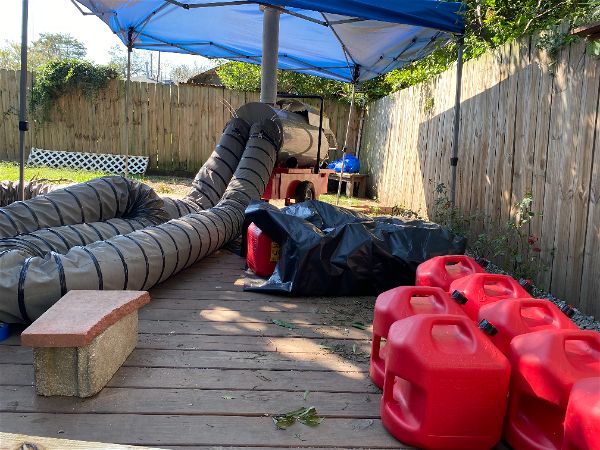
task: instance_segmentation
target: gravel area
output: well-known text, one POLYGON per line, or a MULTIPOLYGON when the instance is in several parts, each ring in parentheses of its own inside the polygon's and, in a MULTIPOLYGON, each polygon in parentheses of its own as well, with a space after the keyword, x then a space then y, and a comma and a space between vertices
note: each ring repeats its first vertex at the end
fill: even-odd
MULTIPOLYGON (((574 306, 568 304, 564 301, 549 293, 529 283, 525 280, 518 280, 529 292, 534 298, 544 298, 556 304, 559 308, 567 310, 571 309, 572 313, 571 320, 582 329, 587 330, 594 330, 600 332, 600 322, 590 315, 586 315, 574 306)), ((509 275, 511 275, 489 261, 482 258, 477 257, 473 255, 468 255, 475 258, 488 272, 509 275)))

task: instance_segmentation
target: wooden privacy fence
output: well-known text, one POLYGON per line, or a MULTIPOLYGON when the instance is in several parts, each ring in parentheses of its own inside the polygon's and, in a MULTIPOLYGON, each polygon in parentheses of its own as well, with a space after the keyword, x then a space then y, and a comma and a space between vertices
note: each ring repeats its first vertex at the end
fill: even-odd
MULTIPOLYGON (((180 171, 190 173, 196 172, 213 150, 232 111, 249 101, 258 101, 258 93, 232 91, 221 87, 178 85, 167 85, 139 82, 132 82, 131 96, 133 109, 131 131, 131 154, 150 157, 149 170, 164 172, 180 171)), ((53 109, 49 122, 39 124, 31 120, 30 130, 27 134, 27 150, 32 147, 54 150, 77 151, 119 154, 125 151, 125 125, 124 82, 115 80, 93 100, 88 99, 80 92, 73 92, 60 98, 53 109)), ((0 126, 0 160, 18 161, 18 112, 19 72, 0 69, 0 112, 2 119, 0 126)), ((347 104, 325 100, 325 113, 330 119, 331 128, 341 146, 345 133, 349 108, 347 104)), ((354 142, 358 131, 359 114, 353 114, 349 142, 354 142)))
MULTIPOLYGON (((504 223, 515 211, 514 204, 528 193, 532 194, 536 216, 530 225, 530 233, 540 237, 541 257, 550 269, 539 276, 543 285, 558 296, 578 305, 585 311, 600 316, 600 148, 600 121, 598 111, 600 80, 600 58, 586 52, 586 43, 577 43, 563 49, 555 59, 537 49, 534 43, 527 41, 511 44, 465 64, 463 76, 460 143, 456 204, 465 213, 481 211, 498 223, 504 223)), ((371 189, 385 204, 402 205, 425 214, 433 211, 435 195, 434 188, 439 182, 449 186, 454 110, 455 70, 450 70, 432 81, 403 90, 369 105, 365 120, 361 151, 363 166, 370 175, 371 189)))

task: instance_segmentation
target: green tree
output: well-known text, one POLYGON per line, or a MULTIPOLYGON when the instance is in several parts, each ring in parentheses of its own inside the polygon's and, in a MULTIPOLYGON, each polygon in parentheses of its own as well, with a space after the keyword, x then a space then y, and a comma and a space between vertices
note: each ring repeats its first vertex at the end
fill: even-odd
MULTIPOLYGON (((30 69, 34 70, 47 63, 53 60, 60 59, 81 59, 85 58, 87 51, 85 46, 82 42, 68 34, 60 33, 42 33, 38 39, 32 42, 28 49, 28 65, 30 69)), ((20 67, 21 48, 20 43, 16 42, 7 41, 4 46, 0 49, 0 67, 14 70, 18 70, 20 67)))
MULTIPOLYGON (((351 86, 347 83, 295 72, 279 70, 278 75, 278 91, 288 93, 302 95, 321 95, 326 98, 333 98, 351 102, 351 86)), ((260 67, 252 64, 239 62, 229 62, 218 67, 217 72, 224 85, 230 89, 245 91, 260 91, 260 67)), ((360 84, 356 99, 360 105, 386 95, 391 91, 391 85, 382 77, 360 84)))

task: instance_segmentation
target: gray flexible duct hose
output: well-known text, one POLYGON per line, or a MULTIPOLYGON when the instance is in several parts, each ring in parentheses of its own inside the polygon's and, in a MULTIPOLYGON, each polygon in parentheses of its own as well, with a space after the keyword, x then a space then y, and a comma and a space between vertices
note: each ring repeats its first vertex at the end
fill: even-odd
POLYGON ((192 184, 193 190, 185 197, 204 209, 215 206, 220 200, 228 185, 236 169, 244 151, 249 135, 250 127, 246 121, 234 117, 225 128, 222 136, 213 153, 197 174, 192 184))
MULTIPOLYGON (((0 321, 27 323, 37 318, 70 289, 147 289, 171 276, 221 247, 239 234, 243 222, 245 209, 251 200, 259 199, 269 179, 281 141, 281 129, 273 122, 267 122, 253 125, 242 157, 220 200, 214 207, 157 225, 89 244, 74 246, 64 253, 46 250, 39 254, 33 253, 29 247, 0 251, 0 321)), ((27 208, 18 204, 13 210, 24 216, 27 208)), ((29 224, 28 220, 23 220, 22 227, 29 224)), ((58 241, 52 241, 52 245, 60 245, 58 241)), ((48 207, 42 202, 41 208, 48 207)))
POLYGON ((18 231, 44 228, 14 237, 0 239, 0 253, 5 250, 18 249, 25 251, 31 256, 43 256, 48 250, 63 254, 76 245, 87 245, 94 242, 162 223, 171 218, 176 218, 205 209, 207 201, 202 190, 218 193, 219 199, 227 186, 224 181, 229 182, 244 150, 245 143, 248 139, 249 125, 242 119, 232 119, 227 125, 216 149, 199 172, 194 181, 194 187, 185 199, 181 200, 164 197, 162 205, 152 190, 145 185, 119 177, 110 177, 67 188, 70 193, 65 204, 64 191, 44 197, 44 201, 34 203, 22 204, 17 203, 0 214, 0 219, 10 222, 11 228, 5 231, 11 231, 16 235, 18 231), (61 217, 68 216, 72 218, 80 217, 80 220, 61 227, 54 227, 56 222, 52 222, 36 220, 31 211, 40 211, 40 205, 56 207, 54 211, 60 222, 66 222, 61 217), (111 205, 107 208, 106 202, 115 199, 117 218, 111 218, 101 222, 82 223, 87 212, 82 205, 90 206, 107 218, 114 210, 111 205), (121 185, 125 185, 129 190, 126 211, 119 210, 124 201, 116 195, 107 197, 103 191, 111 184, 113 193, 117 192, 124 193, 121 185), (80 194, 89 193, 88 187, 98 193, 95 204, 80 194), (80 202, 73 202, 73 195, 77 196, 80 202), (214 179, 215 187, 207 188, 214 179), (15 221, 15 210, 20 220, 15 221), (25 208, 29 214, 22 214, 25 208), (65 213, 71 208, 72 214, 65 213))
POLYGON ((141 183, 118 176, 104 177, 53 191, 26 201, 18 201, 0 209, 0 238, 4 238, 35 231, 44 228, 103 221, 114 218, 133 219, 145 218, 152 223, 161 223, 169 219, 163 208, 163 202, 151 188, 141 183))
POLYGON ((214 206, 219 201, 232 177, 243 153, 250 129, 247 122, 238 118, 234 118, 229 121, 224 130, 221 138, 214 151, 196 175, 192 183, 192 189, 183 200, 164 197, 165 207, 171 218, 177 218, 192 212, 198 212, 214 206))

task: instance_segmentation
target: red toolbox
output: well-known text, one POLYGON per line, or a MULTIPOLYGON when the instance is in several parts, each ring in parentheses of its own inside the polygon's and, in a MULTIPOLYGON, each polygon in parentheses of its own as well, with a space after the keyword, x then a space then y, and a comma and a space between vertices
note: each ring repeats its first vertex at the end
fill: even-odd
POLYGON ((588 378, 576 382, 573 386, 570 394, 565 416, 564 427, 564 437, 562 450, 573 450, 600 449, 600 378, 588 378))
POLYGON ((462 277, 476 273, 485 273, 485 270, 472 258, 465 255, 445 255, 432 258, 419 265, 416 271, 416 286, 428 286, 439 287, 446 291, 448 291, 452 282, 462 277))
POLYGON ((276 265, 279 258, 279 245, 271 240, 272 239, 252 222, 247 229, 247 265, 257 275, 263 277, 270 277, 274 271, 276 265))
POLYGON ((480 308, 478 318, 480 327, 489 335, 491 340, 502 353, 508 356, 511 340, 518 335, 549 329, 558 329, 575 330, 579 329, 558 307, 546 299, 524 298, 517 299, 506 299, 484 305, 480 308))
POLYGON ((464 315, 463 311, 445 291, 436 287, 422 286, 418 287, 410 286, 401 286, 382 293, 377 298, 374 311, 372 347, 369 373, 372 380, 378 387, 383 388, 386 346, 381 344, 387 337, 391 325, 398 320, 418 314, 455 314, 464 315))
POLYGON ((512 366, 511 396, 504 437, 513 448, 521 450, 560 450, 563 444, 563 423, 571 389, 576 382, 585 378, 600 377, 600 333, 594 331, 572 330, 544 330, 515 337, 510 346, 510 359, 512 366))
POLYGON ((388 335, 384 389, 381 407, 381 417, 384 425, 390 433, 405 444, 430 449, 491 449, 500 439, 507 399, 510 373, 509 362, 466 316, 420 314, 395 322, 391 327, 388 335))
POLYGON ((456 280, 452 283, 449 291, 454 299, 460 304, 465 312, 473 321, 477 321, 479 310, 482 306, 493 302, 509 298, 531 298, 530 294, 513 278, 506 275, 483 273, 476 273, 456 280))

